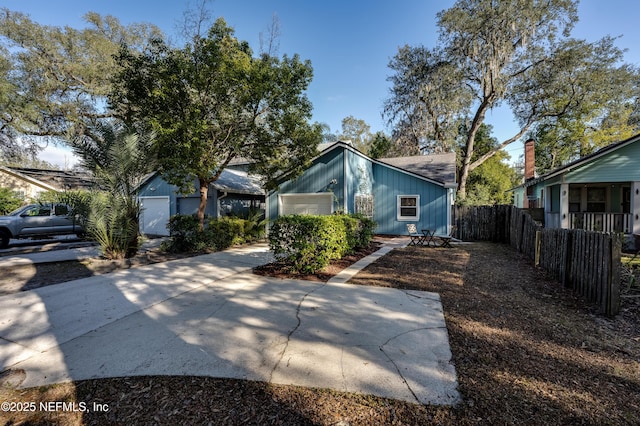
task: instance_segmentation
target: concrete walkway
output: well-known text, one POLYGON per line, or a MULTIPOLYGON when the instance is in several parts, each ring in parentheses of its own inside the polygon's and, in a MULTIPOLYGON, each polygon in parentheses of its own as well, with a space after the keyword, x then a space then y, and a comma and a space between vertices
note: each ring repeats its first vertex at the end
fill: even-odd
POLYGON ((272 259, 266 245, 254 245, 212 254, 130 269, 0 297, 0 370, 12 369, 22 388, 71 380, 138 375, 189 375, 238 378, 362 393, 426 404, 453 404, 460 400, 439 296, 433 293, 351 285, 334 281, 327 283, 276 279, 253 275, 249 270, 272 259))

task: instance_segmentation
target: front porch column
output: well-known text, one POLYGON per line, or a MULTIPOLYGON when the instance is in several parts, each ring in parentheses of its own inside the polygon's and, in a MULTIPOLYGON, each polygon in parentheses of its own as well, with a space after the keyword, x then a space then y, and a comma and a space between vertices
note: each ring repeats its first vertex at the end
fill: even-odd
POLYGON ((552 208, 552 194, 553 192, 551 186, 545 186, 543 187, 541 203, 542 204, 535 206, 539 208, 543 208, 544 220, 545 226, 552 228, 554 228, 558 225, 554 223, 550 217, 550 215, 552 208))
POLYGON ((565 229, 571 229, 570 223, 569 206, 569 183, 562 183, 560 186, 560 228, 565 229))
POLYGON ((630 209, 632 216, 632 234, 640 234, 640 181, 631 182, 630 209))

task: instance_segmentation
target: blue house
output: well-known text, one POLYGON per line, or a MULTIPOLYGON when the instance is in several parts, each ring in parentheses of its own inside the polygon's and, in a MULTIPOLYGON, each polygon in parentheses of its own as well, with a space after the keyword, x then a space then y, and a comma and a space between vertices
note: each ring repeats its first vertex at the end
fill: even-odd
MULTIPOLYGON (((140 186, 138 195, 142 206, 142 211, 140 223, 141 231, 148 235, 168 235, 167 223, 170 217, 176 214, 191 215, 197 212, 200 201, 200 196, 197 190, 190 194, 180 194, 177 186, 170 184, 157 173, 153 173, 146 178, 140 186)), ((219 217, 234 214, 241 215, 247 212, 252 208, 264 208, 265 194, 260 180, 254 176, 248 175, 245 171, 228 168, 223 171, 218 180, 209 185, 207 206, 205 214, 211 217, 219 217)), ((197 181, 194 180, 193 187, 197 189, 197 181)))
POLYGON ((376 233, 395 235, 407 234, 407 223, 415 223, 418 229, 431 229, 442 234, 448 233, 451 225, 451 212, 456 187, 455 153, 448 154, 380 159, 375 161, 343 141, 323 145, 319 154, 301 175, 291 179, 283 178, 277 189, 267 194, 267 217, 272 220, 281 215, 298 214, 313 214, 328 215, 336 212, 359 213, 371 218, 377 223, 376 233))
POLYGON ((529 177, 523 184, 514 189, 514 204, 521 208, 535 207, 544 209, 544 225, 550 228, 579 229, 606 232, 619 232, 627 234, 640 234, 640 134, 610 145, 595 152, 538 177, 534 174, 533 141, 529 140, 525 146, 525 176, 529 177))

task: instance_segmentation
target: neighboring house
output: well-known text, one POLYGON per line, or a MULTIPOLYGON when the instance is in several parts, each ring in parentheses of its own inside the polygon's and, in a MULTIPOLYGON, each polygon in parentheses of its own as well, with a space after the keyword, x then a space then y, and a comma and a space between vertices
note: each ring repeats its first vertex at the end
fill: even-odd
POLYGON ((296 214, 316 214, 327 215, 335 212, 360 213, 373 219, 377 224, 376 233, 398 235, 407 234, 406 223, 416 223, 418 229, 431 229, 443 234, 450 231, 452 206, 456 188, 455 154, 393 158, 374 160, 355 149, 349 143, 337 142, 320 146, 321 151, 308 168, 299 176, 291 179, 283 178, 277 190, 269 192, 267 199, 267 216, 271 221, 281 215, 296 214))
POLYGON ((640 234, 640 134, 626 140, 607 146, 592 154, 554 170, 540 177, 535 177, 533 151, 534 143, 531 139, 525 145, 525 183, 513 189, 515 207, 525 208, 535 207, 544 209, 544 219, 545 227, 552 228, 579 229, 607 232, 622 232, 626 234, 640 234))
MULTIPOLYGON (((197 213, 200 201, 200 197, 196 181, 192 184, 196 191, 191 194, 180 194, 177 186, 170 184, 157 173, 153 173, 147 177, 139 187, 139 196, 142 206, 140 225, 143 233, 149 235, 168 235, 167 223, 170 217, 176 214, 188 215, 197 213)), ((219 217, 231 214, 243 214, 248 212, 250 208, 264 209, 265 194, 259 179, 248 175, 245 171, 228 168, 223 171, 218 180, 209 185, 207 206, 205 214, 211 217, 219 217)))
POLYGON ((35 200, 42 192, 53 191, 88 189, 93 188, 94 184, 93 178, 90 175, 71 171, 10 167, 0 166, 0 187, 8 188, 14 191, 26 201, 35 200))

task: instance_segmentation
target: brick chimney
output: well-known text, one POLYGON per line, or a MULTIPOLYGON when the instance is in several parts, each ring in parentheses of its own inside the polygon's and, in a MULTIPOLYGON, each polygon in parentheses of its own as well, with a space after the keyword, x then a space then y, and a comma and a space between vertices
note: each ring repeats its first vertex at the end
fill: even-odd
POLYGON ((525 142, 524 170, 524 177, 525 181, 535 178, 535 143, 533 139, 530 139, 525 142))

